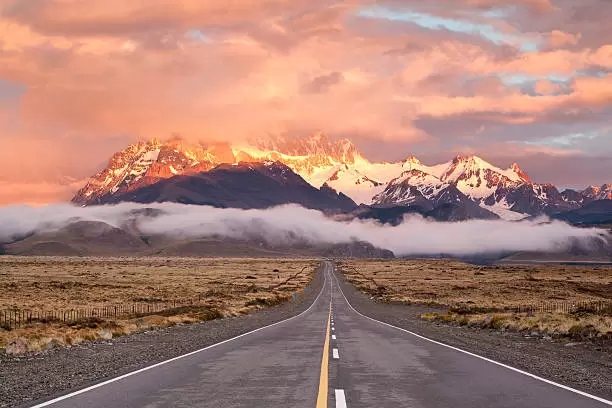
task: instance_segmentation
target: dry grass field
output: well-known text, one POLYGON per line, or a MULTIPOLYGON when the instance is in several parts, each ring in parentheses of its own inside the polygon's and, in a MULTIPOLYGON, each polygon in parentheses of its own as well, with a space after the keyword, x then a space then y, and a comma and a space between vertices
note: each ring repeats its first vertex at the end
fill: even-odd
POLYGON ((368 260, 346 261, 341 263, 341 269, 348 279, 363 292, 384 302, 402 302, 449 306, 448 313, 431 313, 421 316, 426 319, 498 329, 527 331, 557 337, 587 338, 598 337, 612 338, 612 267, 582 266, 548 266, 544 265, 528 266, 477 266, 451 260, 424 259, 420 260, 368 260), (576 308, 568 306, 579 304, 593 305, 603 301, 604 310, 595 310, 590 306, 576 308), (547 307, 555 305, 564 310, 552 310, 544 312, 537 309, 543 305, 547 307), (525 308, 534 305, 534 311, 516 311, 520 307, 525 308))
POLYGON ((155 314, 124 316, 116 318, 95 318, 41 321, 36 320, 16 328, 0 323, 0 349, 17 338, 23 340, 31 350, 78 343, 82 341, 120 335, 157 326, 164 326, 248 313, 253 310, 286 301, 309 284, 319 263, 311 260, 273 259, 243 259, 159 258, 155 257, 137 258, 16 257, 0 257, 0 310, 14 309, 39 311, 101 308, 119 305, 174 304, 184 305, 186 300, 197 299, 192 306, 172 308, 155 314))

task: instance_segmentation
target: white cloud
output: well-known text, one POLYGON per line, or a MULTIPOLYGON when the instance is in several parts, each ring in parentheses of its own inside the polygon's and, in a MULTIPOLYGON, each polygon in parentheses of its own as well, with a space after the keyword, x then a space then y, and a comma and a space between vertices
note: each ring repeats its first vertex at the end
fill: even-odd
POLYGON ((587 243, 606 235, 605 230, 576 228, 564 223, 539 221, 517 222, 479 220, 451 223, 434 222, 414 215, 398 226, 385 225, 369 220, 338 221, 325 216, 319 212, 292 205, 263 210, 222 209, 203 206, 192 206, 168 203, 164 204, 142 205, 126 203, 115 206, 76 207, 67 204, 38 207, 16 206, 0 208, 0 240, 6 241, 16 236, 23 236, 32 232, 57 230, 70 223, 78 220, 101 221, 119 227, 129 220, 136 218, 142 234, 166 234, 188 238, 218 236, 236 239, 262 239, 272 244, 289 244, 297 242, 307 242, 311 244, 344 243, 356 240, 369 242, 379 247, 389 249, 399 256, 415 254, 430 255, 444 254, 461 255, 507 251, 548 251, 561 250, 577 242, 587 243), (156 217, 135 216, 134 210, 149 208, 160 210, 156 217))

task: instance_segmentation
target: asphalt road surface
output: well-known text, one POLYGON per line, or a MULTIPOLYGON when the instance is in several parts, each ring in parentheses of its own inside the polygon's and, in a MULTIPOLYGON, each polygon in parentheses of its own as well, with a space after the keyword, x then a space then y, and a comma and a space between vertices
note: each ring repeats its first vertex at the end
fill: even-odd
POLYGON ((466 352, 430 340, 361 315, 349 305, 340 288, 332 263, 327 262, 324 269, 326 283, 310 309, 295 317, 195 352, 142 369, 39 404, 34 407, 80 408, 167 407, 359 407, 468 408, 521 407, 579 408, 612 406, 612 402, 565 387, 466 352))

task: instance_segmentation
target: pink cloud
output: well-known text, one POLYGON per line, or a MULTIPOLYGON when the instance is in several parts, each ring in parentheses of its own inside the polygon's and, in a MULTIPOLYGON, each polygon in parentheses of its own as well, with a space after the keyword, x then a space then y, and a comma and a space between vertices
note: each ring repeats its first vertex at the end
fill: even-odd
POLYGON ((535 88, 534 89, 538 94, 543 95, 548 95, 560 92, 562 88, 559 84, 551 82, 552 81, 546 80, 540 80, 535 84, 535 88))
POLYGON ((548 42, 551 48, 561 48, 568 45, 577 45, 581 37, 581 33, 575 34, 569 33, 558 30, 552 30, 548 35, 548 42))
MULTIPOLYGON (((96 1, 3 1, 0 23, 6 28, 0 44, 0 80, 22 84, 25 91, 18 102, 0 104, 0 115, 7 124, 3 139, 12 143, 12 153, 34 149, 41 140, 52 142, 44 161, 23 163, 27 170, 2 172, 6 181, 17 182, 26 173, 28 183, 70 161, 66 172, 77 177, 92 171, 100 144, 115 149, 117 137, 132 138, 165 137, 175 132, 197 140, 242 140, 254 135, 297 130, 324 129, 331 134, 364 135, 382 141, 418 146, 435 146, 435 137, 417 125, 422 118, 494 125, 508 129, 547 124, 567 115, 590 126, 600 126, 584 112, 597 113, 609 109, 612 92, 610 76, 582 78, 588 72, 612 70, 612 44, 605 43, 606 23, 591 5, 570 6, 567 0, 440 0, 424 1, 314 0, 214 1, 176 0, 96 1), (513 35, 530 41, 543 40, 540 51, 523 52, 518 45, 497 45, 479 35, 422 27, 411 22, 358 18, 358 9, 375 4, 406 7, 441 17, 490 25, 502 35, 513 35), (504 81, 511 76, 533 78, 536 95, 529 95, 518 85, 504 81), (87 160, 75 159, 86 146, 74 147, 73 139, 103 141, 83 155, 87 160), (560 92, 559 85, 546 79, 554 75, 577 77, 560 92), (485 14, 490 10, 503 10, 507 15, 485 14)), ((472 138, 483 141, 492 134, 486 126, 472 138)))
POLYGON ((512 4, 522 5, 540 12, 548 12, 556 10, 551 0, 516 0, 512 1, 504 0, 467 0, 466 3, 477 6, 484 7, 499 6, 503 7, 512 4))

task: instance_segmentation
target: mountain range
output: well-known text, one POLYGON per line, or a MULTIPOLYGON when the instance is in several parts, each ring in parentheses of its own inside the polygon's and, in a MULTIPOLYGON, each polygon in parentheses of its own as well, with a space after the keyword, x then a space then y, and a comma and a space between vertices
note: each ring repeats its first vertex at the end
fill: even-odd
POLYGON ((612 199, 612 185, 590 186, 582 190, 560 190, 553 185, 534 182, 515 162, 504 170, 476 156, 456 156, 447 162, 435 165, 426 165, 412 155, 397 163, 371 162, 347 139, 332 141, 321 131, 306 137, 272 137, 255 140, 242 146, 225 143, 193 144, 177 139, 162 142, 158 140, 140 141, 113 155, 106 168, 90 178, 84 187, 77 192, 72 201, 81 205, 105 204, 131 201, 143 203, 160 202, 177 202, 239 208, 264 208, 287 203, 297 203, 309 208, 325 211, 351 213, 363 218, 384 218, 394 214, 415 212, 441 220, 488 219, 498 218, 516 220, 539 215, 556 215, 578 210, 595 201, 612 199))

